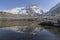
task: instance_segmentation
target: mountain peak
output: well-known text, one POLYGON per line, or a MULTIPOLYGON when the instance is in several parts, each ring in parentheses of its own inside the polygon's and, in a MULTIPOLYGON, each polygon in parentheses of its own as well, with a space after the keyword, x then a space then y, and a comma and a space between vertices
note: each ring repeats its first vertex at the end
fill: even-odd
POLYGON ((43 12, 43 10, 39 8, 36 4, 31 4, 33 5, 29 5, 25 7, 21 7, 17 8, 19 7, 15 8, 14 8, 10 10, 4 10, 4 12, 7 12, 15 14, 27 14, 25 15, 32 14, 33 15, 38 14, 42 14, 43 12))

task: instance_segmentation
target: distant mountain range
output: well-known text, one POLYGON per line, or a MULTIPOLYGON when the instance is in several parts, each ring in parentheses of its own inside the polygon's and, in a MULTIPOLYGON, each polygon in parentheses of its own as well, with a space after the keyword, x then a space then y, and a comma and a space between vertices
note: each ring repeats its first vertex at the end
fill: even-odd
POLYGON ((4 10, 0 12, 0 16, 3 17, 3 16, 8 17, 23 17, 34 16, 47 15, 58 15, 56 14, 60 15, 60 3, 57 4, 48 11, 46 13, 42 12, 45 11, 37 6, 39 5, 34 4, 26 6, 26 7, 14 8, 10 10, 4 10))
POLYGON ((39 15, 43 14, 43 10, 36 5, 37 4, 31 4, 33 5, 29 5, 25 7, 18 8, 14 8, 10 10, 4 10, 1 12, 5 12, 14 14, 18 14, 24 16, 24 15, 35 16, 41 16, 39 15))

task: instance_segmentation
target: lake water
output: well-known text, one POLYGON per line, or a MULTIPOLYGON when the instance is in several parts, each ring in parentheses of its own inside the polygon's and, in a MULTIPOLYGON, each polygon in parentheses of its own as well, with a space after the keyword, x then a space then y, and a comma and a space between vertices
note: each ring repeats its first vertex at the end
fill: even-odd
POLYGON ((55 34, 51 32, 49 31, 51 30, 45 29, 43 28, 45 27, 39 26, 35 23, 37 22, 31 22, 33 21, 29 22, 25 21, 26 22, 22 21, 1 21, 0 24, 0 28, 1 26, 0 31, 0 40, 59 40, 58 36, 55 34), (2 27, 3 27, 3 28, 2 29, 2 27))

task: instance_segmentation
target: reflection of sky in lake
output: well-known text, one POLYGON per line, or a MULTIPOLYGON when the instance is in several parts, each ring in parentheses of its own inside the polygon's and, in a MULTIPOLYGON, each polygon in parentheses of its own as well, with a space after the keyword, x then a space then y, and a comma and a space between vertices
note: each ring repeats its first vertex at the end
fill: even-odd
POLYGON ((34 35, 26 33, 17 32, 10 30, 4 29, 0 29, 0 40, 58 40, 56 36, 50 32, 48 31, 42 31, 34 35))

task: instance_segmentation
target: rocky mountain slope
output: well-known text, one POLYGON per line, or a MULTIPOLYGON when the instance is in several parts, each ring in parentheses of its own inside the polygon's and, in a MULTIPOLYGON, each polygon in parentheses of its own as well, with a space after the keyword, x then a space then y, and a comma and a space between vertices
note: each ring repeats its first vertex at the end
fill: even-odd
POLYGON ((55 15, 60 14, 60 3, 57 4, 49 10, 46 14, 49 15, 55 15))

